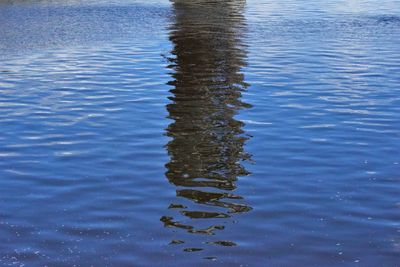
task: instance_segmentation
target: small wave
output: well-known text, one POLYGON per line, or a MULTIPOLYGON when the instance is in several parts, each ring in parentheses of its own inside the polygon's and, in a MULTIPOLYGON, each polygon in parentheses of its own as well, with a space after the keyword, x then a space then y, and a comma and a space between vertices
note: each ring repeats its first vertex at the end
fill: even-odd
POLYGON ((374 18, 378 23, 383 24, 400 24, 400 16, 390 15, 381 15, 383 16, 378 16, 374 18))

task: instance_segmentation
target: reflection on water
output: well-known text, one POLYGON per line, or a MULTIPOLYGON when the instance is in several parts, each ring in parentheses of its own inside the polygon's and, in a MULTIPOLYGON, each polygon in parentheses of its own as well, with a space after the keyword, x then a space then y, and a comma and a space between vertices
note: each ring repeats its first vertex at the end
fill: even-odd
MULTIPOLYGON (((246 53, 242 41, 245 22, 242 14, 245 1, 220 1, 216 2, 194 1, 176 1, 173 3, 175 14, 175 22, 170 31, 170 39, 174 46, 169 67, 172 71, 173 81, 168 83, 173 86, 171 102, 167 107, 169 118, 173 120, 166 130, 168 136, 172 138, 167 145, 170 161, 166 165, 167 170, 166 175, 169 181, 176 186, 177 201, 189 200, 190 205, 173 202, 169 207, 173 212, 174 216, 164 216, 160 219, 166 227, 180 228, 190 233, 213 235, 217 231, 225 228, 222 224, 225 218, 230 218, 234 213, 247 212, 252 208, 242 202, 243 197, 233 194, 238 177, 247 175, 248 171, 240 163, 250 157, 244 150, 244 144, 247 138, 242 128, 244 123, 233 118, 239 109, 250 107, 241 101, 241 92, 247 88, 241 69, 245 64, 246 53)), ((225 246, 235 246, 234 241, 219 240, 207 243, 225 246)), ((198 251, 202 248, 184 248, 186 252, 198 251)), ((171 244, 182 244, 185 240, 173 240, 171 244)))

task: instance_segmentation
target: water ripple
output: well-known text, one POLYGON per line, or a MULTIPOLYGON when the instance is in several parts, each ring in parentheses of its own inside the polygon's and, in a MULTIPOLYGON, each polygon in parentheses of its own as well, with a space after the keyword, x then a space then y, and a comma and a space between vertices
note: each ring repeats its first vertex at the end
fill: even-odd
POLYGON ((217 264, 221 266, 370 266, 397 266, 399 261, 399 191, 400 83, 399 6, 397 1, 311 1, 306 4, 295 1, 160 1, 62 1, 31 1, 9 0, 0 2, 0 204, 0 266, 162 266, 173 262, 178 266, 217 264))

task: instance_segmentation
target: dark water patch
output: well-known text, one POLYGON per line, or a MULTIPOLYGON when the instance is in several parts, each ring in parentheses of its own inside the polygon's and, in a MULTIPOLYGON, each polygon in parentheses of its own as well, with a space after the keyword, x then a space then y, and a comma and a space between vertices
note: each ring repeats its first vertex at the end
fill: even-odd
POLYGON ((382 16, 378 16, 374 17, 378 23, 386 25, 390 25, 392 24, 396 25, 400 25, 400 16, 388 15, 380 15, 382 16))
POLYGON ((187 252, 198 252, 204 250, 200 248, 187 248, 182 251, 187 252))
POLYGON ((227 214, 223 213, 211 212, 193 211, 181 211, 181 214, 190 218, 194 219, 198 219, 217 218, 226 218, 231 217, 227 214))
POLYGON ((219 225, 213 225, 203 229, 191 229, 187 232, 191 233, 198 234, 215 235, 215 231, 218 230, 224 230, 225 228, 225 226, 219 225))
MULTIPOLYGON (((174 45, 169 61, 173 80, 168 83, 172 88, 171 104, 167 105, 169 116, 173 121, 166 130, 171 140, 167 145, 170 161, 166 165, 167 171, 166 176, 173 185, 180 187, 176 191, 176 195, 202 205, 226 209, 230 213, 251 211, 248 205, 229 202, 229 199, 244 199, 240 197, 223 191, 235 189, 238 178, 250 174, 242 165, 242 161, 249 159, 250 155, 244 151, 244 144, 248 138, 242 128, 245 125, 234 117, 240 109, 247 108, 251 106, 241 101, 241 95, 248 85, 244 81, 244 76, 240 69, 245 65, 246 50, 242 43, 242 36, 246 25, 243 15, 244 1, 203 3, 197 2, 184 3, 177 1, 174 5, 175 17, 170 32, 170 39, 174 45), (213 188, 212 191, 193 189, 198 187, 213 188)), ((232 216, 225 212, 204 211, 200 210, 186 210, 179 213, 191 219, 190 224, 179 223, 172 218, 163 220, 166 226, 173 226, 188 230, 189 233, 216 234, 213 230, 226 228, 212 225, 202 229, 196 226, 198 219, 207 220, 228 218, 232 216)))
POLYGON ((173 240, 169 243, 172 245, 175 245, 184 244, 185 242, 181 240, 173 240))
POLYGON ((172 209, 183 209, 187 208, 187 206, 180 204, 173 204, 173 203, 167 208, 172 209))
POLYGON ((212 244, 217 245, 230 247, 238 245, 234 242, 230 241, 213 241, 211 242, 207 242, 207 244, 212 244))

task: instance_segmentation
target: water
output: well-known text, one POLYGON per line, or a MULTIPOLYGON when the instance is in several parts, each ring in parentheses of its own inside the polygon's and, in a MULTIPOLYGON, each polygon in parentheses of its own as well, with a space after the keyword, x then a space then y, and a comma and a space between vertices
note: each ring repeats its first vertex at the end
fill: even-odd
POLYGON ((295 1, 149 1, 21 1, 0 1, 0 222, 0 266, 186 266, 190 264, 198 266, 400 266, 400 202, 399 198, 400 148, 400 45, 400 3, 396 1, 295 1))

